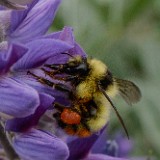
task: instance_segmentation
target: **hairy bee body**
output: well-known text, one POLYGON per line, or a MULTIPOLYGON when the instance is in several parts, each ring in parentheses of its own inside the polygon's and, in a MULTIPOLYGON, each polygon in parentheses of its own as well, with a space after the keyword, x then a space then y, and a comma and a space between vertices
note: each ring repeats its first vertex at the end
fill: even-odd
POLYGON ((64 64, 48 64, 43 67, 46 67, 42 69, 46 74, 55 79, 62 81, 70 82, 72 88, 71 90, 64 86, 57 85, 53 83, 53 84, 49 81, 38 77, 39 81, 48 85, 63 91, 67 92, 69 98, 71 103, 69 107, 59 104, 55 104, 55 108, 57 109, 57 113, 54 115, 60 127, 64 129, 67 133, 71 135, 75 135, 81 137, 87 137, 103 128, 109 120, 111 106, 114 109, 127 135, 128 133, 123 121, 117 110, 110 99, 114 97, 116 94, 120 94, 125 101, 130 104, 137 102, 140 99, 141 95, 139 88, 132 82, 125 80, 118 79, 112 76, 111 72, 109 71, 107 66, 101 61, 93 58, 85 58, 81 56, 76 56, 71 58, 70 58, 68 62, 64 64), (65 76, 60 78, 56 77, 57 74, 61 74, 65 76), (51 71, 46 70, 45 68, 49 68, 51 71))
MULTIPOLYGON (((82 118, 80 123, 73 126, 70 125, 70 128, 68 125, 64 128, 67 128, 67 131, 72 131, 71 133, 69 132, 67 133, 74 134, 83 137, 90 134, 98 131, 105 126, 109 119, 110 111, 110 104, 99 89, 98 85, 101 85, 99 80, 108 79, 106 78, 107 70, 107 66, 103 63, 100 61, 96 59, 90 59, 88 58, 86 63, 87 65, 87 74, 81 75, 81 76, 76 85, 73 92, 74 93, 74 97, 72 97, 74 103, 71 107, 71 110, 76 108, 76 110, 83 113, 80 113, 82 118), (88 117, 82 114, 85 113, 83 112, 91 114, 88 117), (91 101, 94 102, 94 106, 91 107, 91 101), (96 113, 90 113, 94 111, 96 113), (87 132, 88 134, 85 133, 87 132)), ((117 88, 115 84, 111 84, 115 82, 110 82, 109 86, 107 86, 107 84, 105 89, 108 88, 108 95, 112 97, 114 97, 115 96, 117 92, 117 88)), ((63 122, 67 120, 61 119, 63 122)), ((81 64, 83 59, 81 59, 80 64, 81 64)))

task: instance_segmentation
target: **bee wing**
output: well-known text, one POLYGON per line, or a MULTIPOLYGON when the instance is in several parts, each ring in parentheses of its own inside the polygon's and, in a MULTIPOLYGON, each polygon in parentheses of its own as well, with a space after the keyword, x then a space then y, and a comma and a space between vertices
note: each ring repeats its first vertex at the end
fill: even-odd
POLYGON ((132 82, 131 81, 119 79, 115 78, 115 81, 118 86, 119 89, 119 93, 126 102, 130 105, 139 101, 141 97, 141 92, 139 88, 132 82))

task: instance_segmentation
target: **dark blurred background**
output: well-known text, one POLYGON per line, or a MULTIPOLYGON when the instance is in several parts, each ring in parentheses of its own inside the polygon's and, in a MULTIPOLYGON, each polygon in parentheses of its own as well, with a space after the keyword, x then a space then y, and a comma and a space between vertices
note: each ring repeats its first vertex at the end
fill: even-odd
MULTIPOLYGON (((72 26, 74 29, 74 33, 77 41, 84 49, 88 55, 102 60, 107 64, 114 75, 120 78, 131 80, 135 82, 140 88, 142 92, 142 100, 133 106, 129 106, 120 98, 115 99, 114 102, 123 118, 125 122, 131 138, 134 140, 135 146, 132 155, 137 156, 149 155, 150 156, 160 157, 160 0, 63 0, 53 25, 52 30, 56 31, 61 29, 65 26, 72 26)), ((109 134, 122 129, 114 113, 111 114, 111 122, 109 126, 109 134)))

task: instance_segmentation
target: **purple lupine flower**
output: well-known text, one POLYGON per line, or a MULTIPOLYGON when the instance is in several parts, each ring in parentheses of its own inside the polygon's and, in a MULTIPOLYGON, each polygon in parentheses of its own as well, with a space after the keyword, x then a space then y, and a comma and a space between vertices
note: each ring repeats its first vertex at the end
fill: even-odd
POLYGON ((117 135, 111 136, 115 138, 111 139, 107 134, 106 135, 107 131, 104 131, 99 138, 95 144, 92 148, 92 153, 101 153, 109 156, 116 157, 120 157, 125 158, 123 157, 127 158, 129 155, 129 154, 133 148, 133 142, 132 140, 128 140, 127 137, 126 137, 121 133, 119 132, 115 134, 117 135), (104 146, 100 148, 99 147, 99 146, 104 146))
POLYGON ((106 127, 100 131, 100 132, 91 136, 87 138, 70 138, 67 140, 68 148, 69 146, 70 155, 68 159, 67 160, 109 160, 145 160, 148 158, 146 157, 142 157, 128 158, 124 157, 129 153, 132 146, 132 144, 128 139, 128 145, 126 139, 128 138, 121 137, 121 141, 118 137, 118 141, 116 142, 116 136, 114 143, 116 143, 117 144, 111 144, 111 142, 109 147, 109 144, 107 139, 108 135, 107 137, 106 127), (125 153, 124 152, 123 149, 120 148, 123 140, 124 142, 123 147, 125 147, 125 152, 128 146, 128 153, 126 151, 124 156, 121 155, 125 153))
POLYGON ((19 37, 29 40, 30 37, 24 38, 26 35, 33 35, 30 38, 32 39, 45 33, 52 22, 53 19, 58 6, 61 0, 57 0, 51 1, 53 0, 41 1, 36 0, 30 4, 27 10, 18 12, 16 11, 10 11, 0 10, 0 35, 1 39, 0 48, 0 73, 1 77, 0 78, 1 82, 0 87, 1 87, 1 91, 6 90, 0 96, 0 100, 3 102, 0 109, 1 115, 5 115, 5 117, 14 117, 19 118, 28 116, 34 113, 39 105, 39 97, 37 91, 30 87, 21 83, 20 81, 14 81, 12 75, 16 73, 11 71, 11 70, 16 62, 23 56, 25 58, 24 54, 28 55, 26 59, 30 59, 30 61, 25 60, 23 68, 21 66, 21 71, 25 69, 39 66, 50 57, 59 53, 67 50, 73 47, 63 41, 51 39, 52 38, 42 38, 36 39, 31 42, 23 45, 15 39, 19 37), (38 28, 34 35, 31 32, 36 29, 32 27, 36 24, 42 26, 38 28), (50 19, 44 23, 44 18, 46 21, 46 17, 50 19), (33 105, 31 110, 27 107, 33 105), (13 112, 16 112, 17 110, 18 116, 13 112), (22 110, 22 114, 18 113, 22 110), (19 99, 20 96, 22 96, 20 101, 19 99), (37 13, 40 17, 36 16, 37 13), (22 107, 18 109, 16 107, 22 107), (29 100, 25 99, 28 97, 29 100), (35 18, 32 17, 35 16, 35 18), (9 106, 12 105, 12 107, 9 106))
MULTIPOLYGON (((15 72, 18 70, 22 71, 36 67, 41 66, 48 58, 53 57, 70 49, 73 48, 72 44, 68 43, 67 40, 61 39, 55 39, 48 37, 42 36, 48 29, 54 18, 55 13, 60 2, 60 0, 54 0, 40 1, 36 0, 30 4, 27 10, 19 12, 15 11, 9 11, 1 10, 3 14, 1 18, 3 32, 1 33, 2 37, 1 43, 0 66, 1 82, 0 87, 1 86, 3 92, 0 96, 0 100, 3 102, 0 108, 1 116, 2 116, 8 119, 13 118, 15 119, 7 121, 6 129, 11 128, 15 125, 19 127, 14 127, 14 130, 19 131, 19 130, 24 131, 37 124, 38 120, 51 104, 49 104, 48 98, 45 94, 38 93, 37 91, 25 84, 19 79, 15 79, 14 77, 17 73, 15 72), (25 43, 25 46, 19 43, 21 42, 25 43), (30 33, 35 30, 34 34, 30 33), (41 38, 35 38, 41 36, 41 38), (27 41, 33 40, 27 43, 27 42, 27 41), (44 102, 48 102, 46 105, 44 102), (17 121, 22 123, 17 123, 17 121), (22 129, 21 124, 23 127, 22 129)), ((49 97, 53 104, 54 98, 49 97)))
MULTIPOLYGON (((40 0, 34 0, 32 3, 28 4, 28 8, 26 10, 18 11, 9 10, 1 9, 0 12, 0 50, 4 49, 2 50, 8 49, 8 43, 11 42, 16 43, 14 42, 23 43, 29 42, 32 40, 45 34, 48 30, 50 26, 53 22, 56 12, 61 1, 62 0, 44 0, 46 1, 40 0)), ((26 1, 21 1, 24 2, 26 1)))
MULTIPOLYGON (((36 73, 37 71, 39 75, 43 75, 44 77, 44 73, 43 73, 38 69, 35 70, 34 68, 43 64, 44 63, 64 63, 68 61, 69 57, 69 56, 65 54, 60 54, 66 52, 67 52, 71 55, 78 55, 85 56, 86 58, 86 54, 80 46, 75 42, 73 34, 73 29, 70 27, 64 27, 63 31, 53 33, 43 36, 44 37, 43 41, 47 46, 50 43, 46 42, 49 38, 49 41, 60 42, 58 47, 56 43, 52 45, 52 44, 46 49, 42 44, 37 43, 38 47, 36 47, 35 48, 36 48, 34 52, 29 52, 18 61, 16 62, 12 68, 12 70, 16 72, 17 74, 14 75, 14 79, 17 79, 24 82, 33 87, 40 92, 44 92, 48 94, 50 94, 55 97, 57 97, 56 100, 59 99, 61 100, 60 97, 65 96, 64 94, 58 91, 53 90, 51 87, 48 87, 40 83, 34 78, 30 76, 25 73, 19 73, 17 71, 24 70, 22 69, 32 70, 33 68, 36 73), (47 52, 46 56, 41 56, 42 53, 43 55, 43 52, 47 52), (35 54, 38 53, 40 54, 35 54)), ((32 43, 35 41, 31 41, 33 42, 26 45, 32 45, 33 48, 36 46, 32 43)))
POLYGON ((23 11, 13 11, 11 12, 10 27, 7 32, 9 41, 17 41, 23 43, 29 42, 32 40, 37 38, 38 37, 42 36, 46 33, 53 22, 55 16, 58 8, 61 2, 61 0, 34 0, 28 7, 28 9, 23 11))
POLYGON ((97 151, 102 151, 105 146, 101 143, 103 143, 107 140, 103 138, 106 138, 106 130, 104 129, 98 134, 94 134, 90 137, 81 139, 79 138, 74 139, 69 141, 68 144, 70 152, 70 156, 69 156, 68 160, 101 160, 128 160, 124 158, 121 158, 115 157, 100 153, 94 153, 92 148, 97 149, 97 151))
MULTIPOLYGON (((28 48, 19 43, 25 43, 26 41, 30 41, 42 35, 47 31, 51 24, 54 18, 57 9, 60 3, 60 0, 51 0, 41 1, 35 0, 30 4, 28 5, 28 9, 23 11, 13 11, 3 10, 5 9, 0 10, 0 53, 1 51, 0 58, 0 74, 5 71, 6 73, 6 67, 7 69, 20 58, 24 55, 25 51, 23 50, 28 48)), ((39 45, 35 46, 38 47, 39 45)), ((21 1, 24 2, 26 1, 21 1)))
MULTIPOLYGON (((119 160, 117 159, 119 158, 111 157, 107 156, 109 155, 101 154, 94 154, 96 153, 89 154, 89 153, 92 149, 93 146, 102 135, 105 135, 104 131, 103 134, 93 134, 91 137, 82 139, 81 138, 77 138, 66 142, 68 146, 70 152, 69 157, 67 160, 78 160, 82 159, 86 160, 93 159, 100 159, 105 160, 109 159, 114 160, 119 160)), ((71 49, 65 50, 71 55, 77 55, 86 56, 85 52, 83 50, 75 41, 73 37, 72 29, 69 27, 65 27, 62 31, 54 33, 44 36, 45 40, 46 41, 49 37, 53 40, 60 40, 65 42, 66 43, 71 45, 71 49)), ((40 53, 34 58, 31 53, 28 52, 28 54, 26 54, 18 61, 13 65, 12 70, 15 71, 19 71, 23 69, 23 68, 31 70, 33 69, 37 74, 42 75, 43 75, 40 71, 39 69, 34 69, 40 65, 41 65, 46 62, 44 61, 40 61, 44 63, 39 63, 39 57, 40 53), (35 61, 37 58, 37 62, 35 61)), ((57 97, 61 97, 62 96, 59 92, 52 89, 36 81, 33 77, 29 76, 24 72, 24 73, 14 75, 14 77, 13 78, 19 81, 22 81, 36 89, 39 93, 44 92, 48 94, 54 95, 54 96, 57 101, 57 97)), ((7 126, 8 129, 14 131, 23 131, 24 127, 22 130, 23 124, 27 124, 28 120, 29 119, 23 119, 23 123, 19 124, 18 121, 12 120, 8 121, 7 126)), ((52 54, 50 58, 46 57, 49 58, 46 63, 65 63, 70 58, 66 55, 62 54, 60 54, 64 52, 59 52, 59 54, 56 54, 56 60, 54 55, 52 54)), ((61 103, 64 103, 64 100, 60 99, 61 103)), ((49 48, 50 51, 53 48, 49 48)), ((120 160, 126 160, 124 159, 119 159, 120 160)), ((21 155, 25 156, 23 153, 21 155)), ((30 154, 30 152, 27 153, 30 154)), ((43 51, 43 46, 42 49, 43 51)), ((104 138, 103 141, 104 143, 104 138)))
POLYGON ((19 10, 22 9, 26 9, 26 4, 30 3, 32 0, 0 0, 0 5, 7 7, 7 8, 19 10))
MULTIPOLYGON (((3 65, 8 67, 2 67, 3 71, 2 75, 6 76, 8 72, 12 71, 11 72, 9 77, 16 82, 21 84, 25 86, 27 86, 22 79, 18 78, 15 78, 22 74, 26 76, 27 76, 27 71, 31 69, 39 67, 47 60, 52 57, 57 57, 57 55, 61 55, 62 58, 65 58, 59 53, 63 53, 70 50, 70 52, 74 52, 75 48, 76 48, 80 47, 74 42, 72 35, 68 36, 66 35, 71 32, 71 28, 66 27, 63 31, 53 34, 41 37, 31 41, 32 42, 25 43, 25 52, 19 59, 17 58, 13 63, 9 63, 10 65, 7 64, 3 65)), ((29 114, 24 117, 16 117, 7 121, 6 126, 5 126, 7 130, 11 130, 17 132, 22 132, 27 131, 32 127, 36 125, 37 125, 39 119, 44 113, 52 104, 54 98, 48 95, 48 91, 46 95, 42 89, 38 94, 40 99, 39 103, 33 112, 29 114)), ((51 154, 56 157, 55 153, 51 154)), ((25 100, 30 100, 30 98, 29 98, 25 100)), ((18 103, 16 107, 19 107, 18 103)), ((22 154, 18 152, 17 150, 18 154, 22 154)), ((17 43, 18 45, 19 47, 19 43, 17 43)), ((13 106, 12 111, 14 108, 13 106)))
MULTIPOLYGON (((71 54, 79 53, 81 55, 85 55, 84 51, 81 49, 79 45, 75 42, 73 37, 72 28, 68 27, 66 27, 60 32, 58 32, 59 36, 58 36, 56 32, 53 36, 53 34, 50 36, 54 38, 47 38, 51 35, 48 35, 42 39, 37 40, 33 40, 31 43, 27 43, 26 45, 29 49, 27 53, 12 66, 12 72, 13 70, 12 78, 18 82, 22 83, 22 82, 31 86, 39 92, 39 94, 44 93, 51 95, 57 100, 63 100, 64 102, 64 97, 61 97, 65 94, 56 91, 40 83, 32 77, 26 74, 28 70, 31 70, 37 67, 41 66, 46 60, 51 61, 60 61, 65 61, 69 58, 60 53, 63 53, 67 51, 71 54), (54 35, 56 35, 55 39, 54 35)), ((30 123, 33 121, 37 121, 37 123, 39 119, 48 108, 46 108, 51 106, 49 105, 45 106, 44 104, 45 111, 40 114, 37 115, 37 111, 34 115, 21 119, 21 124, 16 122, 20 120, 19 119, 15 119, 7 121, 6 128, 8 130, 16 131, 18 132, 26 130, 37 124, 30 123)), ((39 72, 39 69, 36 69, 37 72, 39 72)), ((53 111, 53 106, 52 109, 53 111)))
POLYGON ((27 116, 34 113, 36 109, 39 105, 39 96, 37 91, 27 85, 21 84, 14 80, 9 76, 9 72, 10 68, 18 59, 22 57, 25 52, 27 52, 28 49, 21 45, 16 44, 12 44, 11 46, 10 44, 8 51, 0 51, 0 103, 1 101, 0 110, 0 115, 4 117, 4 118, 23 117, 27 116))
MULTIPOLYGON (((82 48, 75 42, 71 27, 65 27, 62 31, 45 35, 44 35, 52 22, 56 10, 60 2, 59 0, 45 0, 47 1, 39 0, 41 1, 36 0, 29 5, 28 10, 22 11, 21 12, 13 11, 10 13, 11 19, 9 25, 3 30, 6 35, 4 36, 5 42, 7 39, 7 45, 3 45, 4 55, 11 55, 8 57, 11 57, 20 51, 19 47, 24 49, 24 53, 18 54, 14 60, 5 56, 0 59, 3 65, 0 70, 3 75, 1 84, 6 93, 4 96, 1 92, 0 94, 2 101, 4 98, 4 106, 8 106, 6 108, 2 107, 0 111, 15 118, 6 121, 6 129, 15 132, 26 132, 17 135, 13 141, 13 146, 20 157, 24 160, 48 160, 53 159, 58 160, 98 160, 125 160, 122 158, 120 159, 103 154, 90 153, 94 144, 98 141, 102 134, 100 133, 94 134, 90 137, 82 139, 78 138, 74 138, 70 140, 67 139, 66 143, 55 136, 45 132, 33 129, 29 130, 32 127, 36 125, 40 129, 42 124, 38 124, 39 119, 43 116, 46 110, 52 113, 53 109, 52 102, 58 99, 63 104, 65 102, 61 93, 41 84, 31 76, 27 75, 28 70, 35 72, 39 75, 46 76, 38 69, 45 63, 65 63, 69 57, 60 53, 68 53, 71 55, 77 55, 86 56, 86 55, 82 48), (32 111, 28 113, 24 110, 25 115, 21 115, 20 104, 26 106, 32 111), (37 102, 34 108, 31 100, 36 94, 38 98, 38 104, 37 102), (26 92, 20 92, 14 88, 23 85, 26 92), (13 98, 16 102, 12 107, 8 108, 11 104, 6 102, 13 102, 13 98), (17 51, 14 54, 12 49, 17 44, 17 51), (10 88, 14 87, 9 100, 7 95, 10 95, 10 88), (33 95, 26 94, 28 93, 27 86, 33 93, 33 95), (22 93, 27 96, 24 105, 22 102, 24 97, 22 93), (16 97, 13 96, 15 91, 19 92, 16 97), (19 100, 20 94, 22 94, 22 100, 19 100), (10 81, 14 83, 7 84, 5 83, 10 81), (7 49, 11 46, 10 53, 7 49), (19 44, 21 43, 25 44, 25 46, 19 44), (17 113, 15 113, 15 108, 17 109, 17 113), (6 64, 4 60, 6 57, 6 64), (14 86, 15 82, 17 85, 14 86), (30 104, 27 105, 28 101, 30 104), (8 90, 4 89, 8 88, 8 90)), ((50 129, 46 127, 48 122, 44 120, 46 130, 50 129)))

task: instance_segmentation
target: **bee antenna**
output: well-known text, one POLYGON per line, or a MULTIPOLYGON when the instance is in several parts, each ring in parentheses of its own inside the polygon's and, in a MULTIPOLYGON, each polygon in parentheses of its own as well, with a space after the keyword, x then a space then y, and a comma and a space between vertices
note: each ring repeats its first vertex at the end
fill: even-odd
POLYGON ((99 84, 98 86, 100 90, 109 102, 114 110, 122 126, 123 127, 126 134, 129 140, 129 135, 127 129, 123 120, 117 109, 114 105, 113 103, 107 94, 104 89, 103 90, 99 84))
POLYGON ((74 58, 74 56, 68 53, 64 52, 60 54, 65 54, 73 58, 74 58))

